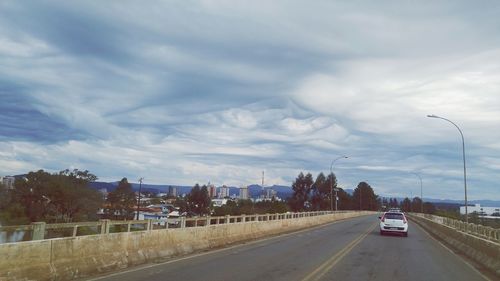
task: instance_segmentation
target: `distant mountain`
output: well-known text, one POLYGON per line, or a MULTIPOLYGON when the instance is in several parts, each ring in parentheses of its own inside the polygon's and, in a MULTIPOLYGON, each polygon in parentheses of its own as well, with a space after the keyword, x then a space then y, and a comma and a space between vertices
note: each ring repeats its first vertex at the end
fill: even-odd
MULTIPOLYGON (((162 185, 142 184, 142 191, 148 191, 154 193, 167 193, 169 186, 176 187, 178 195, 187 194, 192 190, 192 186, 166 185, 162 185)), ((265 189, 272 188, 277 192, 277 196, 283 199, 289 198, 293 193, 291 186, 274 185, 272 186, 266 186, 265 189)), ((442 199, 424 198, 424 202, 430 202, 444 206, 463 206, 463 200, 442 199)), ((101 189, 105 188, 108 192, 114 191, 119 183, 117 182, 91 182, 90 187, 97 189, 101 189)), ((500 201, 490 200, 470 200, 469 205, 479 204, 486 207, 500 207, 500 201)), ((262 186, 257 184, 253 184, 248 186, 250 197, 255 198, 259 197, 262 193, 262 186)), ((239 187, 229 187, 229 196, 239 196, 239 187)), ((132 183, 132 187, 134 191, 139 191, 139 183, 132 183)), ((353 189, 344 189, 344 191, 350 195, 352 195, 354 191, 353 189)), ((400 202, 404 200, 404 198, 395 198, 400 202)), ((379 195, 381 197, 392 198, 394 197, 379 195)))
POLYGON ((344 189, 345 192, 352 196, 354 192, 354 190, 352 189, 344 189))
MULTIPOLYGON (((141 190, 146 192, 159 193, 167 193, 170 186, 176 187, 178 195, 187 194, 192 190, 192 186, 166 185, 142 184, 141 190)), ((290 197, 293 192, 290 186, 286 186, 274 185, 269 187, 265 187, 265 189, 272 188, 277 192, 278 197, 282 198, 286 198, 290 197)), ((93 182, 89 185, 95 189, 105 189, 109 192, 113 191, 117 188, 118 182, 93 182)), ((253 184, 248 186, 249 192, 250 197, 255 198, 259 197, 262 193, 262 189, 260 185, 253 184)), ((240 187, 229 187, 229 196, 238 196, 240 187)), ((138 191, 141 186, 137 183, 131 183, 132 187, 134 191, 138 191)))

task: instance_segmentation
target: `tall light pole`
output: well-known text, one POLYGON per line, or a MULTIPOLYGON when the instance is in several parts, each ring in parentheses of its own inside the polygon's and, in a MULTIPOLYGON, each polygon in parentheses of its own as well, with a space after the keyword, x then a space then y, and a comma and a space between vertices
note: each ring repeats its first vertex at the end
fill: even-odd
MULTIPOLYGON (((333 211, 333 166, 336 161, 343 158, 348 158, 348 156, 343 155, 333 160, 330 167, 331 175, 331 186, 330 195, 331 211, 333 211)), ((335 204, 335 209, 337 212, 337 190, 335 196, 336 197, 335 204)))
POLYGON ((136 220, 139 220, 139 213, 140 203, 142 187, 142 182, 144 178, 142 177, 139 179, 140 185, 138 198, 137 205, 137 213, 136 220))
POLYGON ((463 134, 460 128, 455 123, 448 119, 435 115, 427 115, 427 117, 441 119, 447 121, 452 124, 457 128, 460 133, 462 140, 463 163, 464 179, 465 205, 465 215, 466 223, 468 226, 468 210, 467 193, 467 189, 466 170, 465 149, 465 143, 463 134))
POLYGON ((415 175, 420 179, 420 185, 421 197, 420 195, 421 203, 421 213, 425 213, 423 211, 423 188, 422 179, 420 175, 414 172, 411 173, 415 175))

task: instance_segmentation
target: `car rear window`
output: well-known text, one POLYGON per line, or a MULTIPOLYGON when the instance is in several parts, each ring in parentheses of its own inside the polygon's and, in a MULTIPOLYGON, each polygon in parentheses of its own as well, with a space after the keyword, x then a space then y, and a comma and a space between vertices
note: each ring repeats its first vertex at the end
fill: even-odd
POLYGON ((386 213, 384 217, 386 219, 403 220, 403 214, 395 213, 386 213))

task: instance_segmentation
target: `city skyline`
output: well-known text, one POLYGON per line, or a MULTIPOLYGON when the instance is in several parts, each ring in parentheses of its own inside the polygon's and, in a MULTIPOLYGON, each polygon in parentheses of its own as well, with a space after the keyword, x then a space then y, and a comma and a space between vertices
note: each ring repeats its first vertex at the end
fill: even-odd
POLYGON ((469 200, 489 199, 500 200, 500 94, 500 24, 496 19, 500 6, 497 2, 472 3, 461 1, 422 4, 320 1, 309 3, 283 1, 240 3, 221 1, 149 2, 147 6, 133 1, 109 2, 82 2, 46 1, 30 3, 3 0, 0 4, 0 176, 22 174, 40 169, 55 172, 68 168, 86 170, 98 176, 100 181, 116 181, 126 176, 131 183, 142 176, 150 184, 171 183, 181 185, 212 182, 216 185, 239 186, 261 182, 261 173, 265 171, 267 185, 291 185, 298 173, 329 174, 332 160, 344 155, 349 156, 334 163, 333 170, 342 188, 355 188, 359 182, 366 181, 380 194, 401 197, 420 195, 420 182, 412 173, 422 176, 424 198, 463 199, 462 145, 459 133, 450 124, 425 117, 431 113, 448 118, 459 125, 465 136, 469 200))

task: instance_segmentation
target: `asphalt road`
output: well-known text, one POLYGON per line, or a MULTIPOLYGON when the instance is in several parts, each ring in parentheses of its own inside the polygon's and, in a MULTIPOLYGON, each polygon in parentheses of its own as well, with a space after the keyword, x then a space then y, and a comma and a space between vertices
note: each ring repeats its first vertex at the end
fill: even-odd
POLYGON ((334 223, 308 230, 249 243, 225 249, 200 254, 134 269, 103 277, 97 280, 113 280, 120 281, 143 280, 153 281, 160 280, 300 280, 353 280, 357 281, 368 280, 406 280, 459 281, 486 280, 483 276, 457 256, 444 247, 415 225, 410 222, 409 237, 391 236, 380 236, 377 216, 366 216, 334 223))

